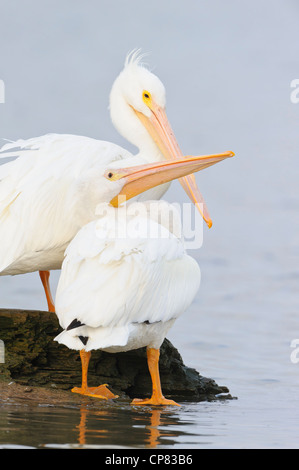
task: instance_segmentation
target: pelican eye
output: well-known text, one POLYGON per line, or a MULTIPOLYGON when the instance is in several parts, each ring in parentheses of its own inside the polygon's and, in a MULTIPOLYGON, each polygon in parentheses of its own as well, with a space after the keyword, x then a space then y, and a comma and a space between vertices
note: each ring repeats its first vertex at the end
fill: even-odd
POLYGON ((142 96, 144 103, 148 106, 152 105, 151 104, 152 99, 151 95, 148 91, 144 90, 142 96))
POLYGON ((116 181, 120 179, 123 175, 119 173, 118 174, 118 170, 112 171, 107 170, 104 175, 106 179, 108 179, 112 181, 116 181))

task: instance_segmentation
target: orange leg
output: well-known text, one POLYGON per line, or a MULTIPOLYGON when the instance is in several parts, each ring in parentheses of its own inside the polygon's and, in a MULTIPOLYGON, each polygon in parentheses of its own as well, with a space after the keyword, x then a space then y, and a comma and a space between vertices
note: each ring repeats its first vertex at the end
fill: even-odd
POLYGON ((72 392, 103 399, 117 398, 118 396, 113 394, 107 387, 107 384, 104 384, 97 387, 88 387, 87 382, 88 368, 91 355, 91 351, 87 352, 82 349, 80 353, 82 368, 82 387, 73 387, 72 392))
POLYGON ((159 358, 160 354, 159 349, 149 348, 147 350, 147 358, 149 370, 151 376, 152 382, 152 395, 150 399, 135 399, 130 403, 133 405, 172 405, 181 406, 172 400, 165 399, 162 394, 160 378, 159 371, 159 358))
POLYGON ((50 272, 48 271, 39 271, 40 278, 42 282, 46 296, 48 305, 48 310, 51 312, 55 312, 55 307, 50 288, 49 280, 50 272))

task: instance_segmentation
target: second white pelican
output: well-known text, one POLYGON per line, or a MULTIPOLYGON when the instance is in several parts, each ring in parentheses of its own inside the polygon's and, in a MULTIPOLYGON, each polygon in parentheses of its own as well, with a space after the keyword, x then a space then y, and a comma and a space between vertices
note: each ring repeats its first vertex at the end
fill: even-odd
POLYGON ((199 287, 200 273, 197 263, 185 253, 181 235, 180 219, 171 206, 164 201, 154 203, 139 203, 119 208, 111 207, 117 204, 116 194, 125 195, 129 198, 136 196, 140 191, 196 171, 232 155, 228 153, 221 156, 203 157, 191 157, 174 161, 152 164, 132 169, 108 170, 105 175, 113 184, 107 185, 107 189, 117 193, 110 195, 112 205, 106 204, 97 207, 97 219, 82 228, 67 247, 57 290, 56 299, 56 311, 60 324, 64 330, 54 339, 72 349, 80 350, 82 366, 82 385, 72 390, 77 393, 105 399, 116 397, 105 385, 90 388, 87 383, 87 373, 91 350, 100 349, 110 352, 126 351, 147 346, 148 364, 152 380, 152 398, 145 400, 134 400, 132 404, 177 405, 174 401, 165 399, 162 393, 158 369, 159 349, 169 329, 177 318, 190 305, 199 287), (124 188, 114 187, 117 182, 125 183, 124 188))
MULTIPOLYGON (((95 218, 95 208, 99 202, 108 202, 105 185, 100 184, 101 178, 106 168, 113 162, 126 159, 124 166, 181 158, 182 154, 167 119, 165 111, 165 90, 161 81, 141 64, 139 54, 132 54, 126 61, 125 66, 113 85, 110 97, 110 109, 112 121, 121 134, 140 149, 136 158, 124 149, 111 143, 81 136, 51 134, 27 140, 20 140, 4 145, 1 157, 18 156, 16 160, 0 165, 0 275, 13 275, 39 271, 45 290, 49 311, 55 311, 49 284, 49 270, 60 269, 65 249, 81 227, 95 218), (17 147, 21 150, 12 153, 17 147), (128 159, 132 159, 132 163, 127 163, 128 159)), ((204 202, 199 192, 192 174, 180 180, 188 195, 197 205, 208 225, 212 225, 204 202)), ((170 184, 166 184, 155 188, 144 199, 160 199, 170 184)))
POLYGON ((54 339, 72 349, 80 350, 82 366, 82 386, 71 389, 73 392, 105 399, 117 397, 104 385, 89 387, 87 381, 88 364, 91 350, 98 349, 112 353, 132 350, 147 346, 148 365, 152 381, 152 395, 150 399, 141 400, 135 399, 131 404, 142 405, 176 405, 175 401, 164 398, 161 387, 159 373, 159 349, 168 331, 179 316, 186 310, 193 300, 200 285, 200 270, 196 261, 186 254, 181 236, 180 216, 171 205, 164 201, 149 201, 144 203, 139 202, 116 209, 111 206, 99 207, 99 214, 97 219, 81 229, 67 248, 55 299, 56 313, 64 331, 54 339), (130 224, 134 228, 128 231, 130 224))

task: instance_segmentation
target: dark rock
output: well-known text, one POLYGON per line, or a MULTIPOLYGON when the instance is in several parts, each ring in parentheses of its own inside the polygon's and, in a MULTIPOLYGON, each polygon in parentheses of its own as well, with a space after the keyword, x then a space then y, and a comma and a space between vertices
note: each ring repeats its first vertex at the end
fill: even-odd
MULTIPOLYGON (((17 384, 29 387, 44 387, 68 390, 81 384, 81 364, 78 352, 70 349, 53 341, 54 337, 61 331, 56 315, 49 312, 0 309, 0 338, 5 344, 5 362, 0 365, 0 381, 7 383, 13 381, 17 384)), ((90 387, 108 383, 113 392, 131 397, 143 397, 150 396, 151 390, 151 382, 147 366, 145 348, 122 353, 111 354, 100 351, 92 351, 88 377, 90 387)), ((213 400, 223 398, 231 398, 226 387, 218 386, 214 380, 203 377, 194 369, 185 366, 178 351, 166 338, 161 348, 160 361, 160 371, 162 387, 164 395, 169 398, 191 401, 213 400)))

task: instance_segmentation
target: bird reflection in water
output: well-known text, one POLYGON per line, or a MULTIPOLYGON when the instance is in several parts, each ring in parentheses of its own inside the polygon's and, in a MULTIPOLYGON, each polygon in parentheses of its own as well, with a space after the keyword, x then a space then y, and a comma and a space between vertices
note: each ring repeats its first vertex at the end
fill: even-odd
POLYGON ((164 427, 163 431, 159 428, 162 423, 163 427, 167 424, 167 418, 169 411, 153 408, 139 409, 132 413, 132 409, 121 409, 117 411, 112 409, 98 410, 91 410, 86 406, 82 406, 80 410, 80 421, 76 428, 78 432, 77 440, 80 446, 88 446, 92 445, 99 446, 109 445, 117 447, 127 447, 138 446, 148 448, 155 448, 161 444, 161 438, 165 438, 174 437, 174 434, 167 432, 164 427), (131 419, 128 419, 128 415, 127 411, 130 411, 131 419))
MULTIPOLYGON (((99 438, 103 435, 107 434, 108 430, 104 429, 92 429, 88 430, 87 426, 87 422, 88 414, 90 412, 87 408, 83 407, 81 407, 80 412, 80 423, 76 427, 79 431, 78 441, 80 445, 84 445, 83 446, 87 444, 86 439, 88 432, 92 432, 94 434, 99 434, 99 438)), ((106 412, 101 411, 94 413, 97 415, 105 414, 106 416, 106 412)))
POLYGON ((146 447, 151 448, 155 448, 159 442, 160 433, 159 426, 161 423, 161 410, 153 409, 150 413, 150 425, 146 426, 146 429, 150 430, 149 431, 149 435, 146 441, 146 447))

